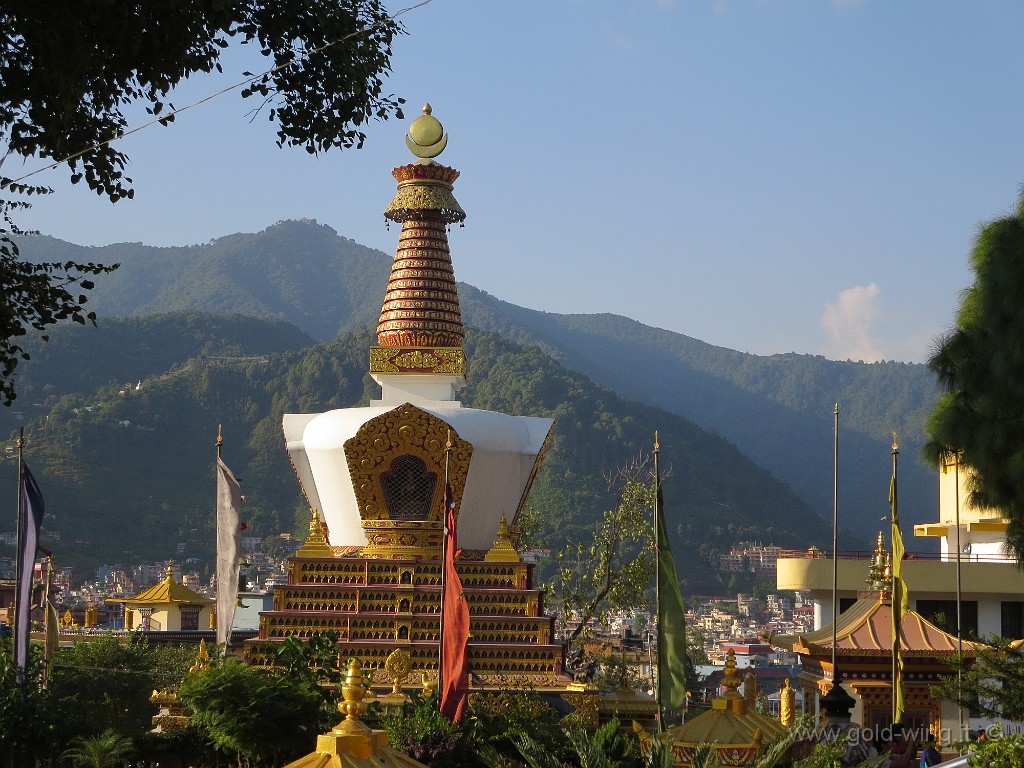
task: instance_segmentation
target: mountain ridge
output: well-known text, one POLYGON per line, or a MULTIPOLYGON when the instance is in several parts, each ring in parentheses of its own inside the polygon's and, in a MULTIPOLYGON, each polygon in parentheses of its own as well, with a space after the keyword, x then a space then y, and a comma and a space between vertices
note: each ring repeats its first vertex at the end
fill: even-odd
MULTIPOLYGON (((609 313, 563 315, 515 306, 465 283, 458 284, 465 324, 497 333, 515 342, 536 345, 554 358, 625 397, 666 409, 724 437, 795 490, 822 515, 831 517, 833 405, 840 402, 840 495, 849 524, 867 545, 877 528, 879 516, 885 511, 890 469, 890 434, 897 431, 906 457, 901 475, 901 512, 907 525, 934 519, 937 506, 935 472, 914 459, 923 438, 923 419, 938 391, 925 366, 905 363, 853 363, 794 353, 761 356, 735 351, 609 313)), ((96 285, 89 306, 100 314, 145 314, 158 309, 243 310, 287 320, 320 341, 376 324, 392 258, 357 244, 310 220, 280 222, 257 233, 226 236, 202 245, 161 248, 123 244, 87 248, 90 260, 123 261, 123 267, 96 285), (142 272, 149 281, 164 282, 133 298, 132 286, 142 272)), ((36 259, 63 254, 61 240, 32 237, 22 243, 23 252, 36 259)))

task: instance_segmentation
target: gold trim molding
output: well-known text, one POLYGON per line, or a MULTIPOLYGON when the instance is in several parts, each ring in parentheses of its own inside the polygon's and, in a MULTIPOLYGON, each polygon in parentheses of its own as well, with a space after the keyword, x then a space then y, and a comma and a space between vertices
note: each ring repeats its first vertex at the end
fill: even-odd
POLYGON ((465 361, 462 347, 397 347, 371 346, 370 351, 370 373, 399 373, 453 375, 465 375, 465 361))

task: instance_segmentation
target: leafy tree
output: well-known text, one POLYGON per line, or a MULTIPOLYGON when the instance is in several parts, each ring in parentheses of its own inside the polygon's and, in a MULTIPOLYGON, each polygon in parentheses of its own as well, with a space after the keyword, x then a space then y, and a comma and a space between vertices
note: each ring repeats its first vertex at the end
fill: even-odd
POLYGON ((938 698, 951 701, 983 716, 1018 721, 1024 719, 1024 653, 1018 643, 995 637, 992 645, 977 648, 974 660, 965 657, 953 656, 950 662, 959 675, 942 676, 940 684, 932 686, 932 694, 938 698))
POLYGON ((1016 768, 1024 763, 1024 738, 1019 734, 1011 734, 1009 735, 1002 735, 998 738, 991 738, 973 745, 973 752, 968 758, 968 765, 972 768, 1016 768))
POLYGON ((956 457, 971 469, 970 505, 999 508, 1010 520, 1007 543, 1019 562, 1024 562, 1024 379, 1019 375, 1024 365, 1024 316, 1019 309, 1024 301, 1024 193, 1014 213, 986 224, 977 235, 971 254, 971 264, 976 280, 963 294, 954 328, 941 338, 928 363, 945 391, 927 422, 928 443, 924 450, 933 463, 944 457, 956 457))
POLYGON ((22 760, 44 756, 44 748, 50 740, 50 724, 47 691, 42 689, 43 663, 37 648, 30 649, 30 656, 24 685, 17 685, 17 669, 14 662, 12 642, 10 638, 0 639, 0 761, 5 765, 13 765, 22 760))
POLYGON ((244 761, 276 764, 298 757, 315 745, 321 702, 320 694, 307 681, 274 674, 229 659, 212 665, 207 670, 186 676, 180 689, 180 699, 189 712, 193 723, 205 732, 213 746, 225 754, 236 757, 240 768, 244 761))
POLYGON ((562 622, 573 620, 579 622, 568 637, 570 647, 582 636, 591 618, 605 623, 610 613, 619 610, 634 609, 641 603, 654 575, 653 546, 653 532, 649 517, 654 501, 652 485, 639 482, 640 467, 625 471, 630 476, 625 480, 617 506, 605 512, 594 528, 592 544, 588 547, 581 543, 568 545, 556 558, 558 572, 551 586, 556 600, 560 605, 562 622))
MULTIPOLYGON (((392 39, 402 31, 380 0, 250 0, 228 3, 218 0, 198 0, 187 4, 150 2, 127 9, 119 3, 74 3, 58 13, 34 0, 8 0, 0 14, 0 136, 8 156, 48 158, 68 166, 73 184, 84 179, 89 188, 114 202, 133 197, 132 180, 123 174, 129 158, 113 142, 128 126, 125 110, 140 103, 165 126, 174 120, 174 105, 166 102, 173 88, 193 75, 221 69, 220 56, 232 40, 257 46, 273 68, 252 78, 240 95, 258 100, 255 113, 265 108, 267 117, 278 124, 278 145, 303 146, 309 153, 362 146, 366 121, 401 116, 401 99, 383 92, 383 77, 389 72, 392 39)), ((89 290, 88 276, 106 273, 117 266, 69 263, 23 264, 11 235, 21 234, 10 218, 11 211, 28 204, 22 199, 0 200, 5 223, 0 229, 0 270, 5 295, 14 297, 0 315, 0 391, 7 405, 16 397, 11 375, 28 353, 14 339, 24 335, 26 326, 41 330, 61 320, 94 321, 94 315, 81 310, 87 298, 69 289, 89 290)), ((48 193, 48 189, 0 176, 0 190, 19 196, 48 193)))
POLYGON ((95 735, 112 729, 131 738, 138 738, 151 728, 151 718, 156 712, 149 700, 150 693, 158 683, 154 678, 156 657, 146 640, 138 634, 125 638, 101 636, 92 641, 76 643, 72 647, 59 649, 49 683, 50 692, 55 710, 67 737, 95 735))
POLYGON ((62 758, 84 768, 113 768, 121 763, 133 753, 134 747, 132 740, 112 730, 108 729, 101 734, 92 736, 79 736, 72 740, 72 746, 63 752, 62 758))

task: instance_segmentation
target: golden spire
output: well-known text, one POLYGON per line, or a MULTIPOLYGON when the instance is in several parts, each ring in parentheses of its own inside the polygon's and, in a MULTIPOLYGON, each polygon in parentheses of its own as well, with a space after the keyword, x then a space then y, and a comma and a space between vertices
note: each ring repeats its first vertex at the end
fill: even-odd
POLYGON ((718 710, 727 710, 742 715, 747 713, 747 704, 745 699, 737 690, 741 683, 737 669, 734 649, 729 649, 727 654, 722 685, 724 692, 721 697, 713 700, 711 709, 718 710))
POLYGON ((209 657, 204 639, 200 640, 199 648, 195 662, 189 669, 189 673, 197 673, 202 671, 206 671, 209 667, 209 657))
POLYGON ((165 573, 165 581, 169 584, 174 581, 174 565, 173 560, 168 560, 165 573))
POLYGON ((886 592, 891 589, 891 576, 887 575, 886 569, 888 564, 884 536, 880 530, 876 538, 876 548, 870 562, 868 578, 866 582, 871 590, 886 592))
POLYGON ((453 185, 460 172, 429 159, 442 152, 447 142, 443 127, 426 104, 423 115, 412 123, 406 142, 412 152, 422 159, 392 170, 398 186, 396 195, 385 211, 385 218, 403 224, 377 328, 378 346, 371 350, 371 373, 440 373, 462 375, 464 371, 461 348, 464 331, 457 289, 449 249, 446 226, 464 221, 466 214, 454 198, 453 185))
POLYGON ((511 540, 505 516, 502 514, 495 540, 491 548, 484 557, 485 561, 490 562, 520 562, 521 558, 512 543, 511 540))

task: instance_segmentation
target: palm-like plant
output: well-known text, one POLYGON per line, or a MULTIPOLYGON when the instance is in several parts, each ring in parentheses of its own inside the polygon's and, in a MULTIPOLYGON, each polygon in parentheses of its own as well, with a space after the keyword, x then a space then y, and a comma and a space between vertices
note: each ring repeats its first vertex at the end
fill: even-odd
POLYGON ((71 742, 71 746, 62 754, 62 758, 84 768, 112 768, 122 762, 130 756, 135 748, 131 739, 109 729, 98 735, 75 737, 71 742))

